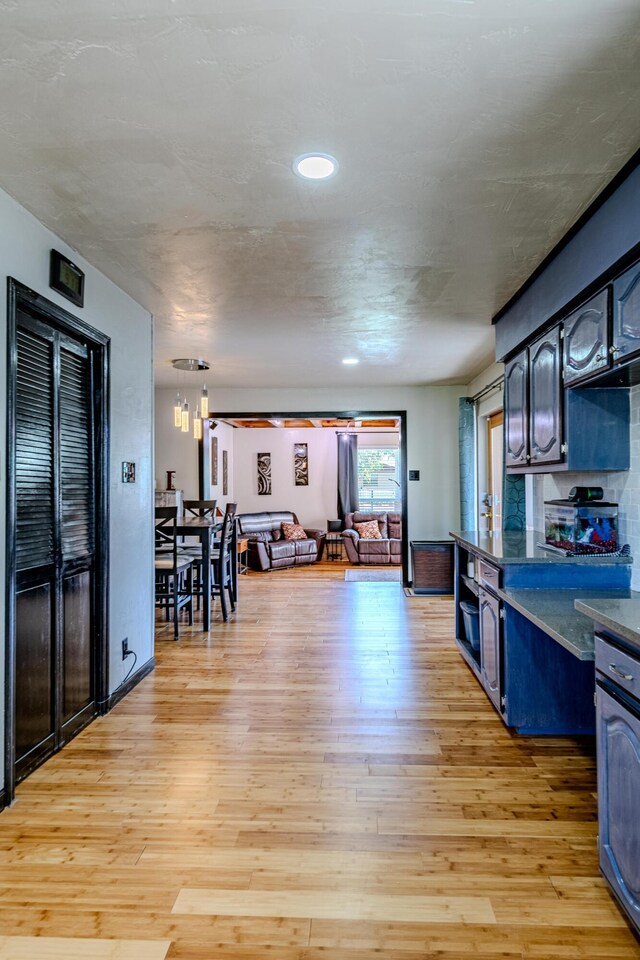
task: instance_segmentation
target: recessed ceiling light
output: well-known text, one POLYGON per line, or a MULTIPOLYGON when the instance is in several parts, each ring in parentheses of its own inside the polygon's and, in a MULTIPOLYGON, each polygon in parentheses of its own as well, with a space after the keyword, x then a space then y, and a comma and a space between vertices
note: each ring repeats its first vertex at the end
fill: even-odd
POLYGON ((348 365, 355 365, 359 363, 359 360, 356 358, 344 358, 342 361, 343 364, 348 365))
POLYGON ((335 158, 326 154, 306 154, 298 157, 294 162, 293 167, 294 172, 299 176, 305 179, 317 180, 326 179, 333 176, 338 171, 338 164, 335 158))

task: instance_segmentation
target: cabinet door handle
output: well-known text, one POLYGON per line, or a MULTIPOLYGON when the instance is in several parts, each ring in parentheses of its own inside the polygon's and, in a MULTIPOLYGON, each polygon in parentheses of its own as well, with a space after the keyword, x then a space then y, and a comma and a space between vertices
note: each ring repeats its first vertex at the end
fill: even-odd
POLYGON ((605 359, 605 355, 601 353, 598 353, 595 357, 595 361, 599 363, 599 362, 603 362, 605 359))
POLYGON ((611 346, 609 349, 610 354, 613 356, 617 355, 617 354, 622 352, 622 348, 615 346, 611 346))
POLYGON ((633 681, 634 677, 630 674, 627 674, 616 665, 611 663, 609 666, 610 673, 611 672, 618 677, 626 681, 633 681))

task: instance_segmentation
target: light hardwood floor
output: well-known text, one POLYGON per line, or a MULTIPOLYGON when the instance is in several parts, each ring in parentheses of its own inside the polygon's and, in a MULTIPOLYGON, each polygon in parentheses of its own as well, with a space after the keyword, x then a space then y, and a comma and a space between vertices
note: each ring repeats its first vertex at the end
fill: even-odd
POLYGON ((0 816, 0 958, 180 960, 469 960, 640 960, 640 950, 597 872, 593 744, 588 740, 520 738, 506 731, 454 649, 451 599, 405 598, 399 585, 304 580, 292 575, 242 578, 240 610, 226 626, 217 612, 210 636, 182 627, 180 643, 159 623, 156 673, 18 788, 18 803, 0 816))

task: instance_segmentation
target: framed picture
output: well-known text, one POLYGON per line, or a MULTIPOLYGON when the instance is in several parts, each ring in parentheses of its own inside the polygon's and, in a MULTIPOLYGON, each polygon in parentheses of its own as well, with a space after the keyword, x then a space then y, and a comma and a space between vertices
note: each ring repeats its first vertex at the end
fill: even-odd
POLYGON ((258 495, 271 495, 271 453, 257 453, 257 469, 258 495))
POLYGON ((223 496, 228 496, 228 452, 225 450, 223 450, 222 455, 222 474, 223 492, 223 496))
POLYGON ((218 438, 214 436, 211 439, 211 485, 215 486, 218 485, 218 438))
POLYGON ((294 443, 294 473, 296 486, 307 486, 309 482, 308 457, 308 447, 307 443, 294 443))

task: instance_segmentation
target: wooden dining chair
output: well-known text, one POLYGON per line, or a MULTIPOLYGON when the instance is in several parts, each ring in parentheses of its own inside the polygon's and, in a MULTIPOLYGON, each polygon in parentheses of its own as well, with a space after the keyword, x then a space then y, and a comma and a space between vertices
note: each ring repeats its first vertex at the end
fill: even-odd
POLYGON ((172 544, 167 535, 170 531, 172 526, 172 522, 175 523, 177 516, 177 506, 165 506, 163 507, 155 507, 155 554, 171 552, 172 548, 172 544))
POLYGON ((233 569, 233 565, 236 561, 235 544, 235 531, 237 503, 228 503, 226 507, 219 544, 212 556, 213 577, 212 582, 212 595, 220 598, 222 616, 224 621, 228 621, 227 596, 232 611, 235 611, 236 602, 233 569))
MULTIPOLYGON (((202 544, 198 538, 198 542, 191 542, 187 540, 181 545, 181 549, 184 554, 191 558, 194 565, 194 593, 197 599, 197 609, 200 610, 200 599, 202 592, 202 544)), ((215 520, 216 514, 217 500, 208 500, 198 499, 196 500, 184 500, 183 505, 185 516, 204 517, 215 520)), ((214 534, 212 533, 211 537, 213 542, 214 534)))
POLYGON ((155 605, 165 611, 167 622, 173 612, 174 640, 179 640, 179 611, 184 607, 188 609, 189 625, 193 624, 192 560, 179 550, 176 531, 177 507, 157 507, 156 511, 155 526, 155 605))
POLYGON ((215 517, 217 504, 217 500, 184 500, 183 505, 184 511, 192 516, 211 517, 215 517))

